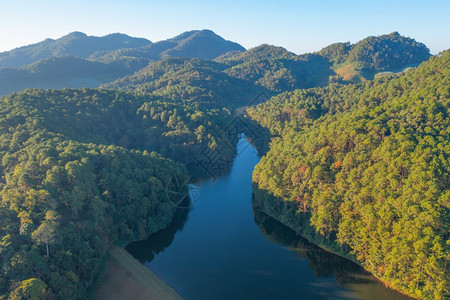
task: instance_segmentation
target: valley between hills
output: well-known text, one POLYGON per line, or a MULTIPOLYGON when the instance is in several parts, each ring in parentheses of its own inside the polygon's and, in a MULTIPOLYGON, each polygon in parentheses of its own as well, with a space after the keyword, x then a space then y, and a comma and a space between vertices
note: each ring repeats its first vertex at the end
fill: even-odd
MULTIPOLYGON (((354 44, 338 42, 312 53, 298 55, 281 47, 265 44, 249 49, 219 36, 210 30, 194 30, 157 42, 116 33, 99 38, 78 32, 0 53, 0 299, 86 299, 95 295, 109 259, 131 259, 122 247, 171 228, 179 213, 179 205, 189 192, 190 184, 228 176, 244 136, 257 149, 260 158, 252 171, 251 188, 256 222, 262 229, 269 216, 315 245, 354 262, 392 289, 416 299, 446 299, 449 295, 448 266, 449 253, 450 55, 449 49, 433 56, 424 44, 395 32, 385 35, 368 37, 354 44)), ((179 296, 155 276, 170 298, 179 296)), ((137 260, 129 263, 138 273, 137 260)), ((171 238, 182 229, 182 225, 170 234, 171 238)), ((260 229, 271 239, 272 232, 260 229)), ((156 275, 144 272, 145 279, 156 275)))

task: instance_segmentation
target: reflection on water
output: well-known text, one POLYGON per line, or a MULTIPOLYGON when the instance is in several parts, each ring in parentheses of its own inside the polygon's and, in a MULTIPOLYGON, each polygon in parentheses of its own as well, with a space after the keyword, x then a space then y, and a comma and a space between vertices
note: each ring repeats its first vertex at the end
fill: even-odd
MULTIPOLYGON (((174 237, 177 232, 182 230, 187 220, 188 220, 189 208, 180 208, 175 212, 174 217, 170 225, 164 229, 158 232, 151 235, 145 240, 140 241, 132 243, 126 246, 126 250, 142 263, 151 262, 154 258, 157 255, 163 251, 172 244, 174 237)), ((186 207, 189 205, 185 205, 186 207)))
MULTIPOLYGON (((381 283, 354 263, 325 251, 298 236, 290 229, 252 207, 251 173, 259 159, 254 149, 249 147, 236 158, 229 174, 214 181, 201 182, 202 194, 200 201, 191 209, 179 209, 169 227, 150 236, 146 240, 132 243, 126 247, 127 251, 142 262, 187 299, 408 299, 402 295, 384 287, 381 283)), ((248 146, 243 142, 242 147, 248 146)))
POLYGON ((270 241, 275 244, 286 247, 290 250, 301 260, 306 260, 310 268, 318 278, 333 275, 339 285, 353 292, 354 295, 344 292, 340 293, 341 296, 359 299, 411 299, 392 290, 386 288, 372 275, 354 263, 340 256, 334 255, 311 243, 307 240, 297 235, 294 231, 272 218, 261 212, 258 208, 254 207, 254 217, 256 223, 265 237, 270 241))
POLYGON ((292 230, 274 219, 255 209, 254 213, 255 221, 263 234, 268 240, 275 244, 286 247, 293 252, 300 259, 307 260, 309 266, 316 277, 326 277, 334 274, 337 280, 339 278, 340 283, 345 282, 351 272, 359 271, 362 269, 352 262, 336 255, 330 255, 330 253, 318 247, 299 236, 292 230))

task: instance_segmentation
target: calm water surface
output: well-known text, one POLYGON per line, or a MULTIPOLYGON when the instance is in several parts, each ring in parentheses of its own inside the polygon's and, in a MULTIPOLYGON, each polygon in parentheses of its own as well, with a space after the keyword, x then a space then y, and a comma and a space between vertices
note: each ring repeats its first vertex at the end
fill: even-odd
POLYGON ((323 250, 310 243, 285 226, 252 207, 251 173, 259 158, 254 148, 248 146, 247 142, 241 140, 240 153, 236 158, 229 174, 220 178, 200 183, 201 193, 198 203, 191 209, 180 209, 169 227, 151 236, 146 240, 133 243, 126 247, 127 251, 143 263, 170 285, 185 299, 410 299, 386 288, 372 276, 353 263, 323 250))

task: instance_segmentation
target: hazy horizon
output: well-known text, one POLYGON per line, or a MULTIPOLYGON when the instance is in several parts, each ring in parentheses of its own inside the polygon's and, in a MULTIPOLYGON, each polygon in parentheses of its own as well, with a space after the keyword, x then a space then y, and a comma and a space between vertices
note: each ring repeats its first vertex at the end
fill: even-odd
MULTIPOLYGON (((61 36, 49 39, 55 40, 75 32, 80 32, 85 34, 88 36, 102 37, 111 34, 124 34, 131 37, 136 38, 144 38, 151 41, 153 43, 169 39, 175 37, 176 35, 172 36, 168 36, 168 37, 161 40, 152 40, 151 38, 133 35, 123 32, 113 32, 103 35, 98 35, 90 34, 79 30, 75 30, 64 34, 61 36)), ((246 47, 243 45, 247 50, 261 45, 263 44, 267 44, 282 47, 287 49, 287 50, 299 55, 319 51, 323 48, 331 44, 331 43, 320 48, 316 49, 306 52, 299 52, 293 51, 287 48, 282 45, 273 44, 266 42, 265 43, 254 45, 250 47, 246 47)), ((39 41, 24 45, 19 46, 5 51, 0 51, 0 53, 7 52, 19 48, 35 44, 43 41, 46 39, 39 41)), ((332 43, 344 42, 350 42, 352 45, 363 39, 369 36, 365 36, 360 39, 352 41, 348 40, 347 41, 341 40, 343 41, 337 41, 332 43)), ((201 29, 190 29, 183 31, 186 32, 190 31, 203 30, 212 30, 208 28, 203 28, 201 29)), ((237 42, 232 39, 226 38, 213 30, 212 31, 227 40, 234 42, 237 42)), ((396 31, 395 29, 394 31, 382 33, 374 36, 386 35, 396 31)), ((435 53, 431 52, 434 55, 447 49, 443 49, 435 53)), ((415 38, 411 36, 407 36, 413 39, 415 38)), ((178 34, 184 33, 182 31, 178 34)), ((400 31, 399 33, 404 36, 400 31)), ((427 47, 429 46, 424 43, 427 47)), ((420 42, 422 41, 417 41, 420 42)))
POLYGON ((335 2, 326 0, 322 1, 279 1, 275 3, 262 3, 254 1, 240 2, 234 0, 221 4, 202 1, 192 1, 188 3, 176 3, 176 1, 150 1, 143 3, 139 1, 130 1, 125 4, 119 1, 90 1, 82 0, 75 2, 57 3, 47 0, 37 2, 19 1, 2 3, 5 14, 0 21, 0 53, 38 42, 49 38, 56 39, 71 32, 79 31, 96 37, 118 32, 132 36, 145 38, 154 42, 172 37, 186 31, 198 29, 209 29, 226 39, 236 42, 248 49, 265 43, 283 47, 297 54, 317 51, 330 44, 338 42, 348 42, 355 43, 368 36, 378 36, 396 31, 423 43, 435 54, 450 48, 450 20, 446 14, 450 9, 450 2, 441 0, 435 1, 431 4, 420 1, 390 1, 384 0, 373 3, 354 3, 350 1, 335 2))

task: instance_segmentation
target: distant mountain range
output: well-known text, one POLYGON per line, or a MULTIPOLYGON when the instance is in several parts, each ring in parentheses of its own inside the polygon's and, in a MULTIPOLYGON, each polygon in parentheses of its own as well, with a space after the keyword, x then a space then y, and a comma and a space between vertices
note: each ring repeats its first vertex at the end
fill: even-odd
POLYGON ((42 60, 24 67, 15 69, 9 68, 0 69, 0 95, 8 94, 16 91, 20 91, 27 88, 58 89, 69 88, 98 87, 101 83, 109 82, 126 75, 131 74, 147 65, 147 62, 133 61, 129 63, 119 61, 108 63, 103 63, 70 56, 62 56, 60 57, 54 57, 42 60))
POLYGON ((236 51, 240 52, 245 51, 245 48, 235 42, 227 41, 210 30, 196 30, 183 33, 173 38, 144 46, 139 48, 131 49, 123 49, 94 54, 89 58, 107 62, 122 57, 130 57, 143 58, 151 60, 158 60, 170 57, 185 57, 205 59, 212 59, 231 51, 236 51))
POLYGON ((210 30, 196 30, 186 32, 167 40, 154 43, 145 39, 135 38, 122 34, 112 34, 102 37, 87 36, 83 33, 77 32, 71 33, 57 40, 48 39, 39 43, 0 53, 0 96, 28 88, 51 88, 55 89, 64 88, 97 87, 101 84, 113 81, 121 77, 132 74, 145 67, 151 62, 156 61, 169 57, 181 57, 207 59, 211 59, 229 52, 240 52, 246 49, 236 43, 227 41, 210 30))
POLYGON ((104 62, 110 62, 125 57, 141 58, 151 60, 159 60, 168 57, 192 57, 204 59, 213 59, 227 52, 234 51, 245 51, 245 48, 238 44, 224 39, 213 32, 209 30, 195 30, 182 33, 175 37, 166 40, 153 43, 147 39, 131 37, 127 35, 117 33, 108 35, 101 37, 89 36, 80 32, 74 32, 55 40, 47 39, 38 43, 14 49, 10 51, 0 53, 0 68, 15 68, 24 66, 48 58, 64 56, 71 56, 104 62))
POLYGON ((51 39, 47 39, 41 42, 34 44, 14 49, 10 51, 0 53, 0 68, 8 67, 15 68, 30 64, 40 60, 55 57, 68 55, 82 58, 86 58, 95 53, 101 51, 108 51, 126 48, 136 48, 145 46, 151 44, 149 40, 141 38, 134 38, 124 34, 117 33, 108 35, 101 37, 89 36, 80 32, 74 32, 55 40, 51 39))
POLYGON ((396 32, 386 35, 367 38, 355 44, 345 43, 335 43, 313 54, 297 55, 283 48, 266 44, 247 50, 237 43, 225 40, 210 30, 196 30, 185 32, 175 37, 154 43, 145 39, 132 37, 122 34, 112 34, 102 37, 88 36, 78 31, 55 40, 48 39, 39 43, 0 53, 0 96, 28 88, 66 88, 96 87, 100 86, 145 92, 159 90, 176 82, 179 86, 178 94, 186 96, 181 87, 187 83, 197 82, 196 88, 204 88, 206 83, 198 84, 213 73, 229 83, 237 80, 242 83, 240 90, 262 89, 273 93, 300 88, 307 88, 326 85, 331 82, 356 82, 371 79, 379 72, 400 70, 406 67, 417 65, 431 56, 427 47, 411 38, 405 37, 396 32), (172 57, 176 57, 189 59, 214 60, 216 64, 206 63, 209 71, 205 73, 205 66, 196 62, 169 60, 163 64, 154 64, 172 57), (168 71, 165 76, 153 76, 154 68, 158 68, 159 72, 168 71), (180 66, 183 70, 184 82, 177 78, 180 66))

